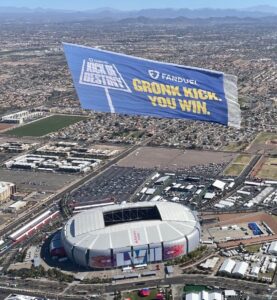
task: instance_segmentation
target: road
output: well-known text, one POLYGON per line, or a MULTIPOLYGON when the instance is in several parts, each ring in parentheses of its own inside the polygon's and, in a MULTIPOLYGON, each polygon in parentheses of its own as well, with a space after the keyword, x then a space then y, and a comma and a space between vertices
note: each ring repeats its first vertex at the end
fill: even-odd
MULTIPOLYGON (((246 281, 235 279, 220 277, 187 274, 176 277, 171 277, 164 279, 155 279, 143 282, 128 283, 106 286, 105 289, 107 293, 111 293, 117 290, 123 291, 133 289, 140 289, 143 287, 148 287, 160 285, 179 284, 191 284, 211 286, 218 286, 225 289, 235 289, 249 294, 253 300, 260 300, 267 299, 271 295, 272 291, 268 292, 269 287, 268 285, 255 282, 246 281)), ((271 300, 277 300, 277 295, 275 294, 271 300)))
MULTIPOLYGON (((135 151, 140 147, 142 147, 146 145, 150 142, 153 137, 150 137, 139 143, 134 145, 122 152, 114 158, 110 160, 106 163, 98 168, 94 171, 81 178, 80 178, 66 187, 60 190, 56 195, 49 197, 46 201, 39 204, 30 211, 21 217, 15 220, 11 223, 7 225, 4 229, 0 230, 0 236, 7 236, 18 228, 25 224, 29 220, 31 215, 33 219, 40 214, 51 208, 65 195, 70 193, 84 184, 88 181, 95 177, 99 175, 114 164, 123 158, 135 151)), ((0 257, 1 256, 4 252, 0 253, 0 257)))
MULTIPOLYGON (((166 285, 183 284, 190 284, 210 286, 215 286, 224 289, 233 289, 241 291, 250 296, 250 300, 277 300, 277 288, 269 288, 269 285, 253 282, 229 278, 190 274, 185 274, 174 277, 170 277, 162 279, 153 279, 142 281, 131 281, 128 283, 120 283, 112 285, 108 285, 102 286, 105 293, 110 295, 115 291, 122 291, 140 289, 144 287, 150 287, 166 285)), ((8 287, 7 283, 11 283, 11 279, 6 277, 1 277, 0 292, 0 296, 3 293, 19 293, 28 294, 36 296, 46 296, 61 299, 84 299, 86 296, 74 295, 67 295, 63 292, 69 289, 71 285, 66 284, 62 287, 54 287, 59 283, 51 281, 44 280, 40 283, 35 280, 21 279, 16 288, 8 287)), ((78 287, 78 290, 82 290, 82 284, 77 283, 78 287)), ((95 286, 99 288, 99 285, 95 286)))

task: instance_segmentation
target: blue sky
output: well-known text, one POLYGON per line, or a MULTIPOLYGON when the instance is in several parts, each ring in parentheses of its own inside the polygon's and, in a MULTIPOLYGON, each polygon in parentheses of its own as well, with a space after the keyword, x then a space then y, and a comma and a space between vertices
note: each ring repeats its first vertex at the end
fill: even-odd
POLYGON ((176 8, 189 8, 194 9, 206 7, 215 8, 244 8, 259 5, 266 5, 277 6, 277 1, 275 0, 202 0, 0 0, 0 6, 6 6, 25 7, 34 8, 38 7, 47 8, 81 10, 92 9, 104 7, 109 7, 117 9, 126 10, 149 8, 165 8, 169 7, 176 8))

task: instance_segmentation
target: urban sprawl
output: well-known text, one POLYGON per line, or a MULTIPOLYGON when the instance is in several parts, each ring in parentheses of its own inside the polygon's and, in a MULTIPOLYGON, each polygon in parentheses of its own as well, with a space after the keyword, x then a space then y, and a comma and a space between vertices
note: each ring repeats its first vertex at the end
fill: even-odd
MULTIPOLYGON (((244 18, 199 20, 177 18, 167 22, 157 19, 130 18, 119 21, 108 20, 55 22, 34 24, 22 21, 22 24, 7 21, 0 24, 1 43, 0 48, 0 299, 118 299, 254 300, 277 299, 277 100, 276 93, 277 81, 276 62, 277 22, 273 20, 244 18), (239 101, 242 113, 241 130, 213 123, 100 113, 81 109, 63 53, 62 42, 68 42, 165 62, 221 71, 238 76, 239 101)), ((173 82, 167 86, 134 78, 133 84, 136 91, 160 95, 181 96, 218 101, 217 94, 195 88, 174 89, 174 80, 189 80, 185 78, 167 78, 173 82)), ((157 96, 149 96, 153 106, 158 105, 157 96)), ((88 81, 97 79, 85 77, 88 81)))

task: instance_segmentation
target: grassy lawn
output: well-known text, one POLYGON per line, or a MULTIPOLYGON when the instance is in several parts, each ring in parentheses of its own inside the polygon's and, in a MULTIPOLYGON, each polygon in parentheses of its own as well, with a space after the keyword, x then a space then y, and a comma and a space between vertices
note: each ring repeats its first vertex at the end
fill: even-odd
POLYGON ((38 137, 57 131, 70 125, 86 119, 88 117, 81 116, 59 115, 54 115, 47 118, 40 120, 34 122, 5 132, 5 134, 12 135, 20 137, 27 136, 31 136, 38 137))
POLYGON ((277 158, 268 158, 266 162, 266 164, 271 165, 276 164, 277 166, 277 158))
POLYGON ((245 166, 246 165, 240 164, 234 164, 230 165, 224 172, 224 175, 229 176, 239 176, 240 174, 243 170, 245 166))
POLYGON ((277 139, 277 134, 275 133, 274 133, 263 132, 259 134, 258 135, 254 141, 253 144, 263 144, 268 141, 275 139, 277 139))
POLYGON ((235 159, 233 163, 239 164, 243 164, 245 165, 249 164, 249 163, 251 160, 252 156, 250 155, 240 155, 236 158, 235 159))
POLYGON ((240 174, 243 170, 250 162, 252 158, 252 156, 250 155, 240 155, 236 157, 231 164, 224 172, 225 175, 230 176, 239 176, 240 174))
POLYGON ((228 144, 228 145, 221 148, 222 151, 226 151, 237 152, 244 150, 248 145, 248 143, 241 143, 243 144, 235 143, 232 143, 228 144))
POLYGON ((261 246, 262 245, 248 245, 250 246, 245 246, 245 249, 251 253, 255 253, 258 252, 261 246))

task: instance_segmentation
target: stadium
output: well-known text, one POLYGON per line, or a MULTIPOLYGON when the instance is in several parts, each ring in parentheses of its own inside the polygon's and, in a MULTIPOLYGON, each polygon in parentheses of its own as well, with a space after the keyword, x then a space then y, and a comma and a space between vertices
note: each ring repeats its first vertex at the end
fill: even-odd
POLYGON ((142 202, 138 203, 129 203, 100 207, 82 212, 72 217, 65 225, 62 231, 61 236, 62 243, 69 258, 76 264, 87 268, 100 269, 113 268, 127 266, 134 266, 144 264, 169 260, 188 253, 194 250, 199 246, 200 236, 200 225, 196 217, 191 210, 184 206, 179 204, 168 202, 142 202))

